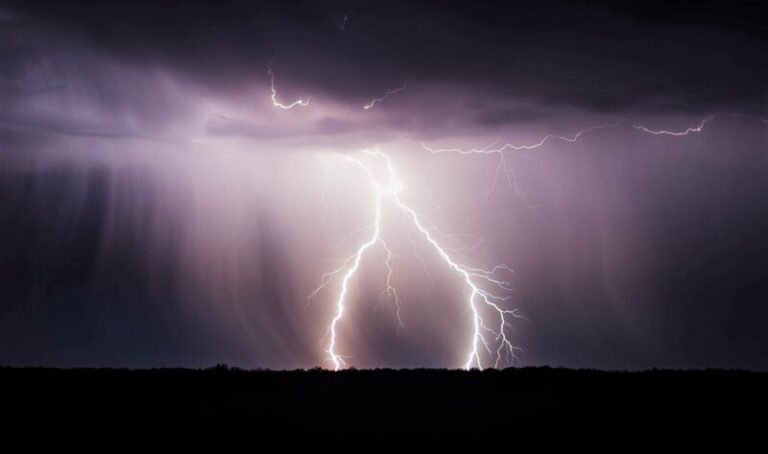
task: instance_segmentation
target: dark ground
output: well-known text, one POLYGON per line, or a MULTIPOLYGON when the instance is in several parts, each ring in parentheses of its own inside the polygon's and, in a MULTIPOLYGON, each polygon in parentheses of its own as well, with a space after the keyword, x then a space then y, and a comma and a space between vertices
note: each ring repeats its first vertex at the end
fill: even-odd
MULTIPOLYGON (((171 369, 142 370, 94 369, 0 368, 2 427, 9 434, 13 428, 64 429, 129 432, 135 437, 146 429, 166 431, 183 427, 187 441, 197 427, 222 427, 232 431, 246 428, 248 436, 323 432, 351 435, 359 430, 395 436, 409 431, 423 435, 493 438, 494 434, 509 442, 519 437, 531 439, 533 434, 579 433, 581 437, 621 436, 625 439, 642 440, 690 436, 698 440, 761 437, 768 421, 768 373, 717 370, 685 371, 608 372, 541 368, 526 368, 478 372, 438 370, 302 371, 248 371, 219 367, 205 370, 171 369)), ((537 437, 533 439, 541 443, 564 441, 537 437)))

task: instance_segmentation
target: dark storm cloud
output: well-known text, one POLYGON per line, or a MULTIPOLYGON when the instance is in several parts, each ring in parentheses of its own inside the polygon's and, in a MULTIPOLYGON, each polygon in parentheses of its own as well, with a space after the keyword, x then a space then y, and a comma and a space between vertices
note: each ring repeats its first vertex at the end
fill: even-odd
MULTIPOLYGON (((350 9, 347 2, 178 2, 77 2, 12 2, 13 6, 58 33, 65 33, 99 52, 142 65, 157 65, 185 73, 206 85, 227 89, 263 73, 271 59, 283 85, 295 84, 354 104, 372 98, 412 74, 415 84, 460 83, 500 99, 525 98, 597 112, 654 112, 718 110, 736 104, 753 111, 763 110, 766 100, 766 76, 768 48, 759 27, 748 28, 756 33, 740 33, 732 24, 740 5, 707 3, 708 15, 695 13, 685 22, 684 5, 673 8, 684 27, 667 18, 664 25, 655 24, 649 19, 665 17, 668 5, 654 13, 637 14, 630 8, 611 8, 590 3, 489 2, 478 5, 459 2, 364 2, 355 5, 355 15, 341 31, 337 21, 350 9)), ((765 9, 751 8, 750 24, 760 24, 765 18, 765 9)), ((690 10, 698 11, 698 5, 687 4, 690 10)))
POLYGON ((487 110, 475 117, 477 122, 482 125, 492 127, 502 126, 512 124, 519 124, 532 123, 549 118, 551 115, 546 112, 528 109, 505 109, 487 110))

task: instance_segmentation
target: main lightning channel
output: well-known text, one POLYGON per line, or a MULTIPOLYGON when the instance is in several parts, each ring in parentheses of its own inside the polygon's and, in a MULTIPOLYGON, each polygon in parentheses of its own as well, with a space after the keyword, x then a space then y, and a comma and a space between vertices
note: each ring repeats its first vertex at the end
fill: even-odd
POLYGON ((314 296, 322 289, 329 285, 335 276, 342 274, 340 290, 335 305, 335 313, 330 323, 327 351, 335 371, 345 367, 346 363, 338 348, 338 330, 349 301, 349 286, 360 267, 365 254, 377 244, 381 245, 387 255, 385 262, 387 270, 385 292, 395 300, 399 326, 403 325, 400 310, 400 301, 392 282, 392 252, 382 237, 383 206, 385 201, 398 209, 447 266, 458 275, 470 292, 465 302, 472 319, 472 332, 467 355, 463 365, 464 369, 483 368, 483 349, 491 356, 495 356, 493 367, 498 367, 503 359, 514 359, 519 348, 513 345, 508 334, 510 318, 523 318, 519 312, 501 307, 509 298, 496 293, 511 290, 510 283, 497 276, 502 272, 511 273, 511 269, 505 265, 498 265, 488 270, 460 263, 453 259, 446 248, 439 243, 432 231, 425 226, 420 214, 401 199, 403 186, 397 177, 393 163, 389 156, 379 150, 363 150, 362 154, 385 161, 388 176, 383 183, 377 179, 371 167, 359 158, 350 156, 348 160, 361 168, 373 191, 374 220, 372 233, 340 267, 324 275, 319 286, 310 296, 314 296), (488 310, 494 317, 492 322, 483 314, 488 310), (494 288, 495 292, 485 287, 494 288))

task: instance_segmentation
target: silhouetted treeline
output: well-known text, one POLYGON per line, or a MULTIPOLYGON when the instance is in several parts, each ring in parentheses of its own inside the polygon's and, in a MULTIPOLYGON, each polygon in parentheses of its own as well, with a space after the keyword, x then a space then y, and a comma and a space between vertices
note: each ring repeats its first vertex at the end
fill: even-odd
POLYGON ((656 438, 661 433, 694 433, 711 436, 729 428, 748 432, 764 426, 768 399, 768 373, 726 370, 618 372, 540 368, 528 368, 464 372, 447 370, 249 371, 220 365, 206 370, 174 369, 131 370, 101 369, 0 368, 1 410, 7 422, 34 427, 73 425, 92 428, 105 425, 111 428, 141 425, 158 427, 223 425, 244 428, 255 433, 311 432, 348 433, 361 430, 395 434, 408 432, 456 434, 463 430, 483 434, 501 433, 512 438, 545 431, 555 434, 564 429, 597 436, 599 432, 656 438))

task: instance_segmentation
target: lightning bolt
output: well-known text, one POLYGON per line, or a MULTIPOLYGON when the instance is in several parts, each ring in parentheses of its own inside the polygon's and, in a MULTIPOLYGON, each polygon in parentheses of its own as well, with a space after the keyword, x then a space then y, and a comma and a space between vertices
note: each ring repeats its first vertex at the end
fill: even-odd
POLYGON ((298 106, 304 107, 308 106, 311 98, 309 97, 305 99, 299 99, 289 104, 284 104, 278 101, 274 73, 270 64, 268 68, 267 72, 270 78, 271 99, 274 106, 284 110, 288 110, 298 106))
POLYGON ((759 116, 740 113, 726 112, 717 112, 704 118, 695 126, 686 128, 685 130, 680 131, 658 130, 654 130, 641 125, 633 125, 634 129, 650 134, 655 135, 682 136, 686 136, 695 133, 700 133, 708 122, 710 122, 716 118, 721 116, 752 119, 757 120, 764 124, 768 123, 768 118, 759 116))
POLYGON ((338 27, 341 31, 345 30, 346 25, 352 13, 353 9, 351 7, 343 17, 342 20, 339 22, 338 27))
POLYGON ((397 290, 392 284, 393 269, 392 264, 393 255, 392 251, 383 239, 380 242, 386 253, 385 266, 387 270, 386 281, 386 287, 382 292, 382 296, 387 296, 391 298, 395 307, 395 312, 398 323, 398 327, 402 329, 405 327, 402 316, 400 301, 397 290))
POLYGON ((709 116, 700 121, 697 125, 693 127, 689 127, 682 131, 653 130, 641 125, 633 125, 634 129, 642 131, 649 134, 656 135, 682 136, 686 136, 693 133, 700 133, 704 128, 707 123, 711 121, 719 115, 718 113, 709 116))
POLYGON ((388 97, 397 93, 403 90, 407 87, 408 80, 406 79, 403 84, 396 88, 386 92, 381 97, 375 98, 371 100, 366 104, 363 107, 364 110, 369 110, 374 107, 378 103, 380 103, 387 99, 388 97))
POLYGON ((374 220, 371 234, 340 267, 324 275, 319 286, 309 297, 314 296, 341 273, 341 286, 335 305, 335 314, 329 325, 329 342, 326 350, 336 371, 346 366, 344 358, 339 352, 337 334, 349 301, 349 288, 367 252, 377 245, 382 245, 387 255, 385 262, 387 271, 385 292, 393 296, 397 305, 398 321, 402 327, 399 298, 391 282, 392 274, 392 252, 382 237, 383 205, 387 203, 396 208, 434 251, 444 264, 459 277, 469 291, 466 301, 467 309, 471 315, 472 333, 468 341, 469 349, 463 365, 464 369, 483 368, 483 349, 491 356, 495 356, 493 367, 497 367, 503 359, 514 359, 519 348, 514 346, 508 336, 509 319, 524 317, 516 310, 505 309, 502 305, 509 298, 493 292, 511 291, 509 282, 496 276, 503 272, 512 273, 511 269, 505 265, 498 265, 488 270, 460 263, 450 256, 447 249, 440 244, 433 230, 427 228, 418 212, 402 200, 403 185, 397 177, 393 163, 389 156, 377 149, 361 151, 364 155, 385 162, 388 177, 383 182, 376 178, 372 168, 360 158, 349 156, 348 160, 361 168, 373 191, 373 208, 374 220), (489 322, 485 312, 490 312, 493 317, 493 323, 489 322))

